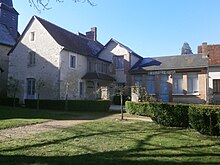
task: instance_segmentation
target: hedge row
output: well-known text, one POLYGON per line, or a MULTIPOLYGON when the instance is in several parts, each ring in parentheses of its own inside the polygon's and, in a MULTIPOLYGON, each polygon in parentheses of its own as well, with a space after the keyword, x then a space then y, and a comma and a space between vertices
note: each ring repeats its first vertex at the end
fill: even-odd
MULTIPOLYGON (((112 103, 108 100, 101 100, 97 101, 91 100, 67 100, 69 101, 61 100, 40 100, 39 103, 39 109, 58 110, 65 110, 65 109, 69 111, 104 111, 108 111, 111 104, 112 103)), ((37 108, 37 100, 25 100, 25 106, 28 108, 37 108)))
POLYGON ((199 132, 203 134, 210 135, 214 135, 219 136, 220 134, 220 107, 218 106, 199 105, 185 104, 166 103, 144 102, 126 102, 126 111, 131 114, 143 115, 151 117, 153 120, 159 124, 166 126, 173 127, 188 127, 190 126, 199 132))
POLYGON ((13 99, 15 98, 0 98, 0 105, 7 106, 15 106, 13 105, 18 106, 19 104, 19 99, 17 98, 13 99))

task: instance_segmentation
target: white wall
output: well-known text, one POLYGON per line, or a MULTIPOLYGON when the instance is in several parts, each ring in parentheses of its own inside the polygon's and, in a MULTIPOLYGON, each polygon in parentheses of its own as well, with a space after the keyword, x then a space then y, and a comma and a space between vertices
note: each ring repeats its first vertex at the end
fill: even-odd
POLYGON ((27 87, 27 78, 34 78, 37 80, 41 78, 46 85, 42 88, 41 98, 46 99, 55 99, 59 98, 58 92, 59 90, 59 57, 61 48, 42 25, 41 25, 39 21, 35 19, 23 37, 14 50, 10 55, 9 60, 10 58, 9 69, 9 78, 10 76, 21 81, 22 85, 19 97, 21 100, 26 99, 27 87), (36 62, 35 66, 28 66, 28 57, 30 51, 36 52, 36 62), (35 41, 30 41, 30 33, 35 31, 35 41))
MULTIPOLYGON (((60 59, 60 81, 61 79, 60 88, 60 98, 63 99, 65 98, 66 88, 67 82, 68 84, 68 95, 69 99, 79 99, 79 83, 82 82, 86 83, 85 82, 85 81, 81 79, 87 72, 87 60, 86 56, 81 55, 71 52, 64 50, 61 52, 60 59), (70 67, 69 62, 70 64, 70 55, 72 55, 76 56, 77 65, 75 69, 71 68, 70 67)), ((86 84, 85 84, 85 88, 86 88, 86 84)))

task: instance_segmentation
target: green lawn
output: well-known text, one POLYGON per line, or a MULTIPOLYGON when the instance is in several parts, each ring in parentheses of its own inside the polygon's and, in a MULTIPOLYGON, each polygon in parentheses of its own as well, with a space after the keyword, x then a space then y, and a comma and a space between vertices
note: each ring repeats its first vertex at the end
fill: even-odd
POLYGON ((71 128, 35 135, 29 137, 25 139, 5 141, 6 142, 0 142, 0 164, 38 164, 47 165, 60 164, 64 165, 69 164, 74 165, 95 164, 100 165, 116 164, 120 165, 139 164, 189 164, 193 165, 202 164, 220 164, 220 139, 216 137, 209 137, 201 135, 195 131, 190 129, 174 129, 162 127, 154 123, 130 120, 121 122, 114 120, 111 118, 106 118, 100 120, 75 126, 71 128))

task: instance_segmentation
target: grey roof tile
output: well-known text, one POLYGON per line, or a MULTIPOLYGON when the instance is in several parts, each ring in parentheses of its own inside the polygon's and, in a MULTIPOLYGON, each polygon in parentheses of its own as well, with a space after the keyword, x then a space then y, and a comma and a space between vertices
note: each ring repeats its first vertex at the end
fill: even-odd
POLYGON ((208 67, 208 58, 203 56, 202 54, 194 54, 190 55, 182 55, 170 56, 166 56, 151 58, 145 58, 141 60, 135 65, 134 66, 130 71, 131 73, 140 72, 152 71, 161 70, 168 70, 194 68, 208 67))
POLYGON ((56 41, 58 44, 64 47, 64 49, 83 55, 88 56, 97 56, 97 54, 103 47, 103 45, 97 41, 92 40, 86 37, 84 37, 80 35, 75 34, 62 28, 43 19, 36 16, 35 16, 50 34, 56 41))
POLYGON ((11 46, 15 45, 16 41, 15 40, 10 34, 8 30, 5 25, 1 24, 0 25, 0 44, 8 45, 11 46))

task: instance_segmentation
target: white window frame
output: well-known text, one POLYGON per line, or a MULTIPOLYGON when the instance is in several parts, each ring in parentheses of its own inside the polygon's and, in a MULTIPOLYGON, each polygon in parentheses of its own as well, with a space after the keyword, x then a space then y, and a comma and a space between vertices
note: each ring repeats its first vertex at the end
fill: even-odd
POLYGON ((33 78, 27 78, 27 95, 31 96, 35 96, 36 92, 36 80, 33 78))
POLYGON ((69 57, 69 67, 72 69, 77 69, 77 56, 73 54, 70 54, 69 57), (72 57, 75 57, 75 66, 73 68, 72 63, 72 57))
POLYGON ((175 74, 171 77, 173 77, 173 95, 184 95, 183 84, 183 74, 175 74))
POLYGON ((189 73, 187 76, 187 95, 199 95, 199 84, 198 73, 189 73))

